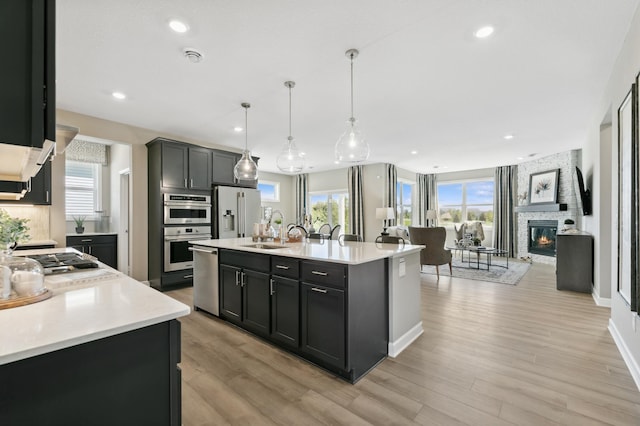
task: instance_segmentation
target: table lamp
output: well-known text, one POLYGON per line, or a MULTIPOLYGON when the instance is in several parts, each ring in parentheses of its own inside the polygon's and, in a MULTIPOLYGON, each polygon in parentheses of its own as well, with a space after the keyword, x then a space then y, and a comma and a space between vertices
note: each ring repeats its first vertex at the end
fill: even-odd
POLYGON ((387 207, 384 207, 380 208, 376 208, 376 218, 379 219, 383 220, 383 231, 380 235, 389 235, 386 231, 387 227, 385 226, 387 220, 396 218, 395 217, 395 216, 393 208, 387 207))

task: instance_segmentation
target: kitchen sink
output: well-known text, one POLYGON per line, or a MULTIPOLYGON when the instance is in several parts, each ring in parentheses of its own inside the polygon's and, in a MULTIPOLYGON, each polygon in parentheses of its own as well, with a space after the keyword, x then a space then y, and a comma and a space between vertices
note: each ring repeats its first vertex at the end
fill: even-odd
POLYGON ((282 245, 267 244, 261 243, 257 243, 253 244, 243 245, 243 247, 247 247, 261 249, 269 249, 267 250, 286 248, 286 246, 282 245))

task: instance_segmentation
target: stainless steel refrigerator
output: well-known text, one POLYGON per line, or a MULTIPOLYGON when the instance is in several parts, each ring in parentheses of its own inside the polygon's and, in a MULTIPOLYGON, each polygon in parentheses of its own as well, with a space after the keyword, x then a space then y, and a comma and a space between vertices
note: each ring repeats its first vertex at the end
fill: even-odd
POLYGON ((247 237, 252 235, 253 223, 259 223, 261 218, 261 202, 260 191, 256 189, 224 186, 216 186, 213 191, 214 197, 213 203, 214 231, 214 238, 230 238, 247 237))

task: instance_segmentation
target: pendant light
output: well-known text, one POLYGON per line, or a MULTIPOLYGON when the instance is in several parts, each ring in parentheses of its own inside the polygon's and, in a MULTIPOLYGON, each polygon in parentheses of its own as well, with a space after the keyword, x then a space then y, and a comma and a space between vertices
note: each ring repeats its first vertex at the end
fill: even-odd
POLYGON ((358 127, 353 112, 353 62, 360 52, 355 49, 349 49, 344 54, 350 59, 351 65, 351 116, 347 123, 347 129, 339 138, 335 146, 335 157, 338 162, 361 162, 367 160, 370 152, 369 147, 358 127))
POLYGON ((250 108, 250 103, 242 103, 241 105, 245 110, 245 147, 242 156, 235 166, 234 169, 234 175, 236 179, 245 180, 257 180, 258 176, 257 164, 253 160, 247 146, 248 135, 248 108, 250 108))
POLYGON ((292 121, 291 116, 291 89, 296 86, 294 81, 287 81, 283 84, 289 89, 289 135, 283 149, 277 157, 277 166, 281 171, 289 173, 298 173, 302 171, 304 166, 304 158, 296 146, 292 136, 291 125, 292 121))

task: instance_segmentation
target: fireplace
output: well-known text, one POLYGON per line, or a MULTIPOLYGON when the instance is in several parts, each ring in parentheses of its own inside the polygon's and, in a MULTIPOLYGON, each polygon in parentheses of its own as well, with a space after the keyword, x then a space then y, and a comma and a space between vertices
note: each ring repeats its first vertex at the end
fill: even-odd
POLYGON ((553 257, 556 257, 556 238, 558 223, 556 220, 529 220, 527 224, 528 232, 528 251, 529 253, 553 257))

